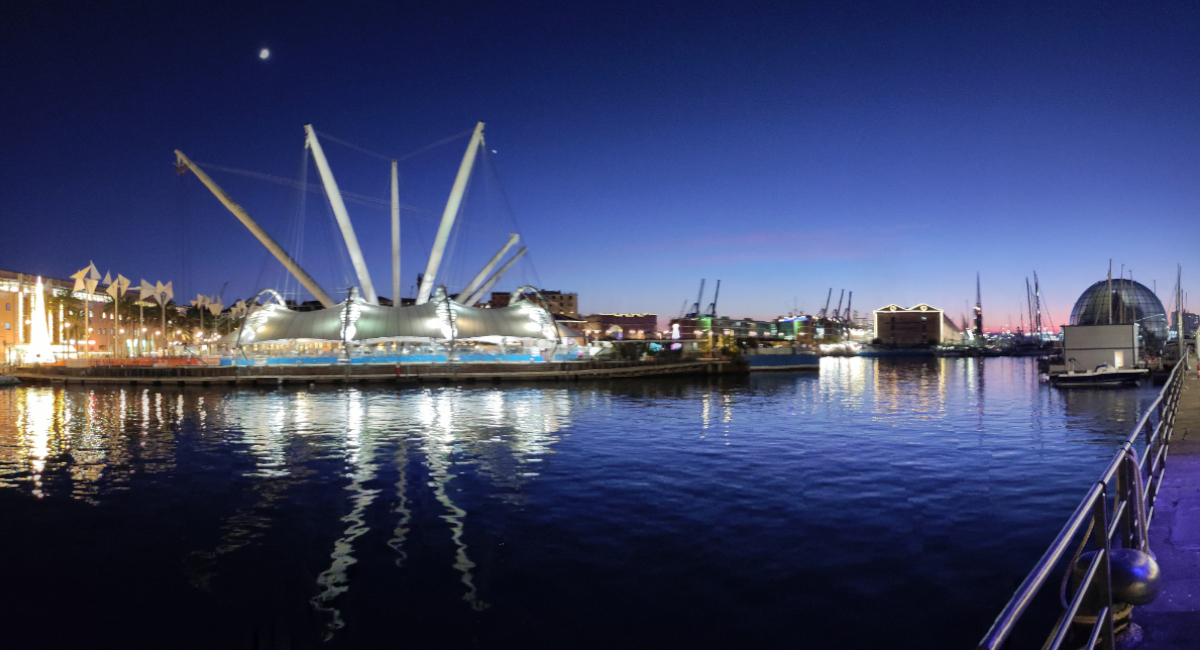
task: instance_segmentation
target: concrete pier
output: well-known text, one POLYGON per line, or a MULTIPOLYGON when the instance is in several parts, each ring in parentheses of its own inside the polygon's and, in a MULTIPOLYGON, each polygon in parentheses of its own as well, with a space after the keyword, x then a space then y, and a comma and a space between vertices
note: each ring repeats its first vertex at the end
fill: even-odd
POLYGON ((39 366, 17 369, 12 374, 23 381, 74 384, 218 385, 343 384, 373 383, 418 384, 429 382, 455 383, 606 380, 611 379, 699 375, 735 375, 748 373, 747 366, 722 359, 699 359, 676 362, 629 361, 558 362, 531 364, 472 363, 410 364, 282 365, 250 366, 183 366, 167 367, 93 366, 85 367, 39 366))
POLYGON ((1160 566, 1162 581, 1159 596, 1152 604, 1135 609, 1134 620, 1145 629, 1145 638, 1138 650, 1195 650, 1200 648, 1200 381, 1193 370, 1186 380, 1178 407, 1174 435, 1170 445, 1165 474, 1150 527, 1150 546, 1160 566))

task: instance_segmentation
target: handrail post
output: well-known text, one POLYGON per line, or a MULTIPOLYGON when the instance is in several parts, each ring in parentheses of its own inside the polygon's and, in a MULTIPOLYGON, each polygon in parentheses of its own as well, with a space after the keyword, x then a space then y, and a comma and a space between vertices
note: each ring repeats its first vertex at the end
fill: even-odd
POLYGON ((1117 538, 1123 548, 1130 548, 1132 539, 1132 527, 1130 523, 1130 517, 1134 507, 1132 486, 1136 484, 1136 479, 1130 475, 1129 463, 1124 461, 1124 457, 1128 443, 1123 444, 1119 453, 1123 458, 1115 477, 1113 513, 1119 513, 1119 523, 1117 529, 1117 538), (1120 508, 1121 502, 1125 502, 1125 509, 1120 508))
POLYGON ((1101 482, 1101 491, 1093 505, 1093 518, 1096 524, 1092 529, 1092 536, 1098 550, 1103 556, 1100 567, 1096 577, 1098 592, 1090 599, 1095 611, 1101 615, 1095 624, 1102 627, 1096 647, 1102 650, 1115 650, 1115 638, 1113 626, 1111 580, 1111 548, 1108 536, 1106 486, 1101 482))

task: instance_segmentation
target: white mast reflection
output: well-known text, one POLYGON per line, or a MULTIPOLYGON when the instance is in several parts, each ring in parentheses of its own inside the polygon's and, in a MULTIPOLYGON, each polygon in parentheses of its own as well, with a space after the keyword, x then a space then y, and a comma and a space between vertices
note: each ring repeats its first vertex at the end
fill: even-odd
POLYGON ((396 566, 402 566, 408 555, 403 547, 409 532, 409 525, 412 519, 412 513, 408 504, 407 485, 407 466, 408 462, 406 446, 403 439, 398 441, 394 460, 394 464, 398 472, 398 478, 396 484, 396 492, 397 502, 392 512, 400 515, 392 536, 386 544, 397 553, 396 566))
POLYGON ((348 568, 357 562, 352 553, 354 541, 370 530, 365 521, 365 512, 381 491, 377 489, 366 489, 365 484, 375 478, 377 468, 374 462, 375 446, 373 436, 363 436, 362 424, 364 415, 363 397, 360 391, 351 388, 347 397, 346 416, 346 442, 345 453, 351 482, 345 489, 351 492, 352 510, 340 520, 348 524, 342 535, 335 543, 330 567, 318 576, 317 583, 323 590, 311 601, 315 609, 330 616, 324 637, 327 641, 332 639, 334 632, 345 625, 339 609, 329 603, 349 589, 348 568))
POLYGON ((466 542, 462 539, 464 518, 467 512, 454 504, 447 493, 446 484, 456 476, 450 472, 454 438, 454 393, 447 391, 435 397, 429 392, 423 393, 418 400, 417 414, 424 425, 424 432, 422 449, 429 471, 430 483, 436 499, 450 513, 441 517, 450 524, 452 540, 456 547, 454 567, 462 574, 461 579, 467 590, 463 598, 478 612, 489 606, 479 598, 472 571, 476 564, 468 558, 466 542))

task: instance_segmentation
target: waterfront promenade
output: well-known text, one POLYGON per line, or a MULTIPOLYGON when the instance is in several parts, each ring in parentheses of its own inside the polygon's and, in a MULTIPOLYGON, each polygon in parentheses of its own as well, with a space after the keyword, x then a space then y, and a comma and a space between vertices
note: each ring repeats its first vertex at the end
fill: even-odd
POLYGON ((157 367, 106 365, 72 367, 44 365, 18 368, 12 374, 23 381, 74 384, 192 385, 367 384, 371 383, 416 384, 427 382, 489 382, 568 381, 677 376, 747 374, 746 365, 719 358, 698 358, 674 362, 644 361, 600 361, 529 363, 449 363, 285 365, 223 366, 200 365, 157 367))
POLYGON ((1159 596, 1152 604, 1135 609, 1135 620, 1145 629, 1145 640, 1141 647, 1147 650, 1194 650, 1200 647, 1200 382, 1194 373, 1189 373, 1179 402, 1175 425, 1175 434, 1171 443, 1166 472, 1155 506, 1155 512, 1150 528, 1150 546, 1157 557, 1162 577, 1159 596))

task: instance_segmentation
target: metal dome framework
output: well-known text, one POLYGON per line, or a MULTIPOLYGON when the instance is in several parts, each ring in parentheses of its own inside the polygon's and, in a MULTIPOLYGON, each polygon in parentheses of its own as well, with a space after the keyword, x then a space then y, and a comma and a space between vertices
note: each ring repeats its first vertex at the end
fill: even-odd
POLYGON ((1152 290, 1137 282, 1127 279, 1111 281, 1111 295, 1108 288, 1109 280, 1098 281, 1083 292, 1073 307, 1070 318, 1070 325, 1092 325, 1137 323, 1142 331, 1162 341, 1167 340, 1168 326, 1166 314, 1162 303, 1152 290))

